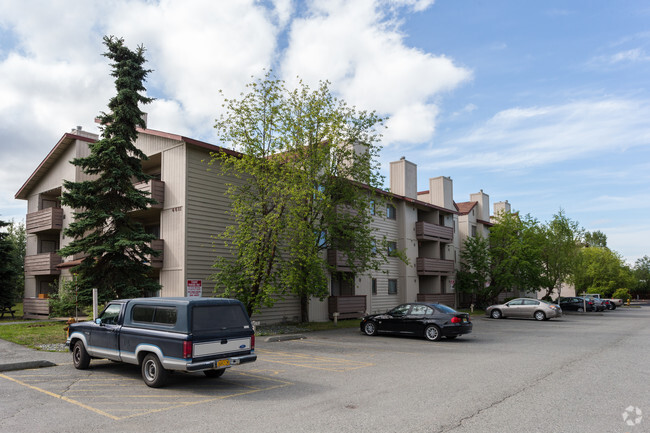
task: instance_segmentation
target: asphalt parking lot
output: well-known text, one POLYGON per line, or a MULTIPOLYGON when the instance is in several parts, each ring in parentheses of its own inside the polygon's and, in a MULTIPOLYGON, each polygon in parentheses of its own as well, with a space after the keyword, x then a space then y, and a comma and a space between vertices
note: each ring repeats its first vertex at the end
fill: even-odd
POLYGON ((89 370, 76 371, 70 362, 49 368, 0 373, 0 432, 83 431, 265 431, 411 431, 415 432, 550 431, 580 431, 607 432, 650 431, 650 398, 647 392, 650 348, 650 307, 600 313, 574 314, 545 322, 517 319, 495 320, 473 316, 474 332, 453 341, 428 342, 422 339, 384 336, 366 337, 355 328, 307 334, 308 339, 266 343, 261 337, 257 344, 258 362, 230 369, 220 379, 209 379, 200 374, 174 374, 168 386, 157 390, 143 384, 138 367, 94 359, 89 370), (646 412, 648 419, 630 427, 623 421, 622 414, 629 405, 646 412))

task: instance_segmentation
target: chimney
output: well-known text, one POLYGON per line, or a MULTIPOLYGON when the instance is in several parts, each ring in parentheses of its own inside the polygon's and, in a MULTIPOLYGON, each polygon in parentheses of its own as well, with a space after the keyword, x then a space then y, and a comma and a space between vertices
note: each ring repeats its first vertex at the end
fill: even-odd
POLYGON ((485 221, 489 221, 489 195, 485 194, 481 188, 479 193, 470 194, 470 201, 474 201, 478 202, 478 214, 477 218, 485 221))
POLYGON ((511 211, 511 205, 507 200, 504 202, 500 202, 494 203, 494 214, 495 216, 499 214, 500 213, 510 213, 511 211))
POLYGON ((405 157, 401 157, 399 161, 390 162, 390 189, 392 193, 414 199, 417 199, 417 165, 405 159, 405 157))
POLYGON ((453 182, 450 177, 440 176, 438 177, 429 179, 430 203, 437 206, 452 210, 454 209, 453 200, 453 182))

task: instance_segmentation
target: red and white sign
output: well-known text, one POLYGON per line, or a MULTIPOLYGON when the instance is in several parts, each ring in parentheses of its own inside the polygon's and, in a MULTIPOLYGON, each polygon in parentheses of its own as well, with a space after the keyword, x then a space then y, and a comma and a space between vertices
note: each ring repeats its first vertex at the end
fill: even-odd
POLYGON ((186 287, 188 297, 201 297, 202 295, 202 280, 200 279, 188 279, 187 282, 187 289, 186 287))
POLYGON ((454 288, 455 282, 455 280, 454 279, 450 279, 449 281, 451 289, 452 288, 454 288))

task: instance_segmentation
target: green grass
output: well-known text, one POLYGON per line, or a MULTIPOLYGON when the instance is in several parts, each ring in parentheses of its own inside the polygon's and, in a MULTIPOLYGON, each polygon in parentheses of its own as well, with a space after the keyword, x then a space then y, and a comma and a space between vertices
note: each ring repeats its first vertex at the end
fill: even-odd
POLYGON ((22 302, 17 304, 13 306, 14 314, 14 318, 12 318, 11 314, 7 313, 5 313, 4 317, 0 319, 0 322, 10 322, 20 320, 22 320, 23 312, 23 306, 22 302))
POLYGON ((43 344, 65 343, 67 337, 64 328, 67 326, 65 322, 31 322, 29 323, 13 324, 0 326, 0 338, 5 340, 32 348, 37 348, 43 344))
POLYGON ((478 317, 479 316, 485 316, 485 310, 479 309, 474 309, 474 311, 470 313, 470 309, 466 308, 468 309, 458 309, 457 311, 461 312, 468 313, 473 317, 474 316, 478 317))

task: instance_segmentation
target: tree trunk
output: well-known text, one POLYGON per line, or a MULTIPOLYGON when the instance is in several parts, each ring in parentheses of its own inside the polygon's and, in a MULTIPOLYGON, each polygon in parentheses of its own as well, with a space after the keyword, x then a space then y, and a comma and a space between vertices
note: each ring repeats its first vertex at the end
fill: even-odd
POLYGON ((307 295, 303 294, 300 295, 301 311, 301 322, 305 323, 310 321, 309 320, 309 299, 307 295))

